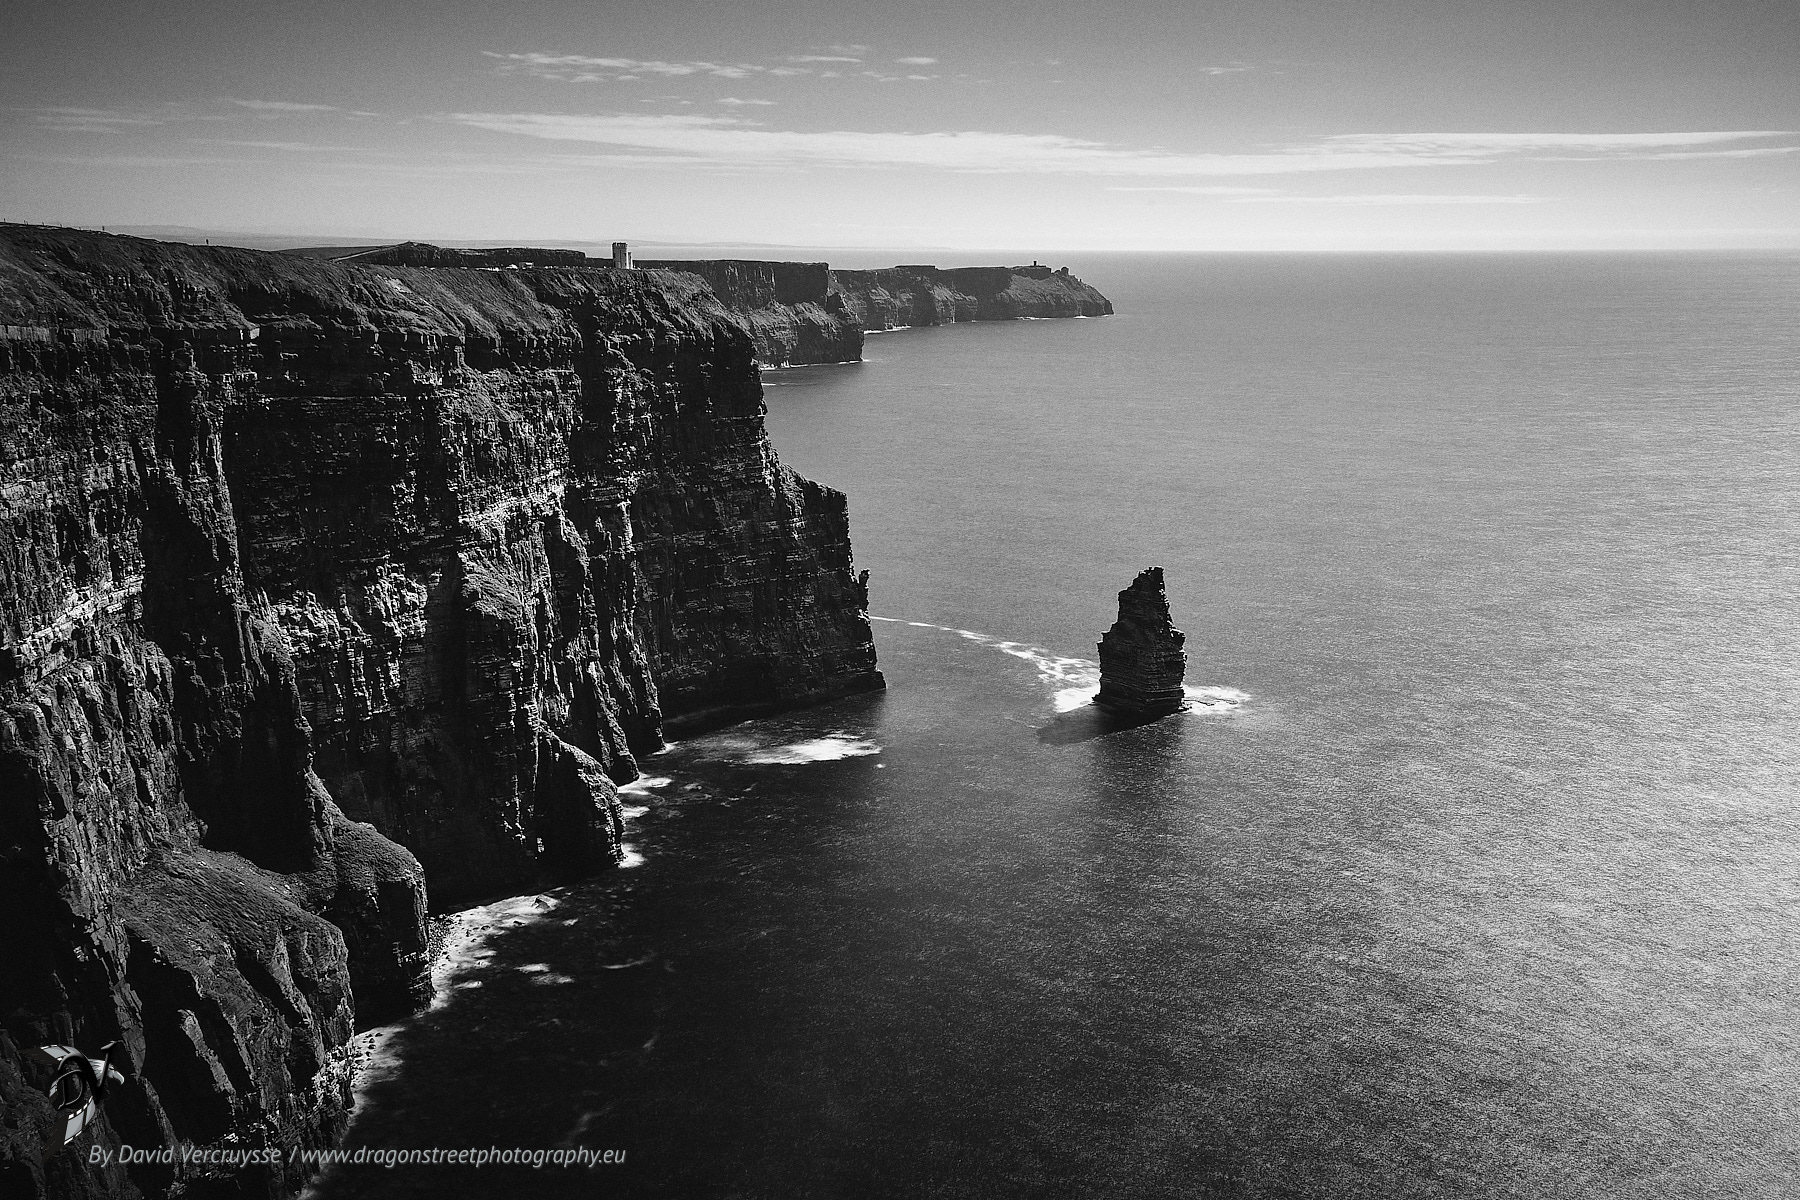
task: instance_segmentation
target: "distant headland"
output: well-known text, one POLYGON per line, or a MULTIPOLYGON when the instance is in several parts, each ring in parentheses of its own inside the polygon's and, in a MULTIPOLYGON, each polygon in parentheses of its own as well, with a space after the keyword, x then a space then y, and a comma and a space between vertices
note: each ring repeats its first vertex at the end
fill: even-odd
POLYGON ((417 242, 373 247, 316 247, 286 252, 355 265, 442 268, 512 269, 562 267, 677 272, 698 278, 751 332, 758 365, 773 367, 859 361, 866 333, 961 322, 1111 315, 1114 307, 1104 295, 1063 268, 1039 265, 950 268, 913 264, 875 270, 838 270, 823 262, 785 262, 733 259, 699 260, 633 259, 627 243, 614 243, 611 258, 591 258, 579 250, 521 247, 462 249, 417 242))

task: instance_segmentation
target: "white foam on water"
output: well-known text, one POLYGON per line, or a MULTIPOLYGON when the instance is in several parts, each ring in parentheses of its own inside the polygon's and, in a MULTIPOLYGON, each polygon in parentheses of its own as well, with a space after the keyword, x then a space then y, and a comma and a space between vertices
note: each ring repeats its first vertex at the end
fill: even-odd
POLYGON ((621 843, 622 855, 618 864, 619 868, 624 869, 634 868, 643 864, 646 860, 645 856, 628 843, 621 843))
POLYGON ((606 964, 600 964, 600 969, 611 970, 620 970, 648 964, 655 960, 656 954, 649 954, 625 962, 606 964))
POLYGON ((1183 690, 1186 704, 1185 711, 1203 715, 1225 715, 1239 711, 1251 698, 1249 694, 1233 688, 1216 686, 1205 687, 1185 685, 1183 690))
POLYGON ((513 897, 453 914, 442 948, 432 968, 433 1010, 447 1003, 453 990, 481 986, 481 981, 462 978, 486 966, 495 953, 488 941, 498 930, 526 926, 544 920, 561 902, 552 895, 535 894, 513 897))
POLYGON ((745 763, 760 765, 790 765, 839 760, 845 758, 877 754, 882 749, 877 743, 838 732, 826 736, 755 751, 742 758, 745 763))
POLYGON ((994 647, 1011 656, 1025 660, 1037 668, 1040 680, 1048 684, 1080 688, 1092 687, 1097 690, 1100 681, 1099 664, 1091 660, 1057 655, 1045 649, 1016 642, 990 642, 994 647))
POLYGON ((625 820, 634 820, 645 815, 649 810, 648 805, 634 805, 623 802, 630 797, 648 797, 651 792, 673 783, 673 778, 665 776, 646 776, 619 786, 617 791, 622 801, 621 806, 622 815, 625 820))
POLYGON ((730 734, 714 734, 695 741, 695 745, 703 747, 712 755, 739 755, 757 750, 760 744, 755 738, 738 733, 730 734))
MULTIPOLYGON (((980 632, 914 621, 906 624, 950 633, 1031 663, 1037 670, 1040 681, 1052 688, 1051 703, 1056 714, 1070 712, 1092 702, 1099 692, 1101 667, 1093 660, 1058 655, 1050 650, 1020 642, 1002 640, 980 632)), ((1183 711, 1205 715, 1225 715, 1239 711, 1251 698, 1248 694, 1230 687, 1185 685, 1183 711)))
POLYGON ((1052 697, 1052 706, 1054 711, 1060 714, 1072 711, 1091 703, 1098 693, 1099 689, 1098 684, 1093 685, 1069 687, 1057 690, 1052 697))

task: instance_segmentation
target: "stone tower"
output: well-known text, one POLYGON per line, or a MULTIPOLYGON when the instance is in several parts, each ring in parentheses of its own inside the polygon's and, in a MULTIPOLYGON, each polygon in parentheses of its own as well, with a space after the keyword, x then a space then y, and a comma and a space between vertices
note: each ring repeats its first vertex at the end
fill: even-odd
POLYGON ((1179 710, 1183 704, 1183 680, 1186 663, 1183 632, 1173 628, 1161 567, 1150 567, 1139 574, 1130 587, 1119 593, 1119 619, 1100 640, 1101 686, 1095 704, 1130 716, 1155 717, 1179 710))

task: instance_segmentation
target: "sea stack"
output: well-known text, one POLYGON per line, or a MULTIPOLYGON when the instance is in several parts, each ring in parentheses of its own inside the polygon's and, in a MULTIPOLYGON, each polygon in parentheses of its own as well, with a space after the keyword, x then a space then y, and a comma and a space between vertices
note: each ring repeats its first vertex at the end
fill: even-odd
POLYGON ((1163 569, 1159 566, 1143 570, 1129 587, 1119 593, 1119 618, 1098 644, 1102 684, 1094 703, 1104 708, 1129 716, 1151 718, 1178 711, 1183 705, 1183 679, 1185 668, 1184 633, 1173 628, 1164 586, 1163 569))

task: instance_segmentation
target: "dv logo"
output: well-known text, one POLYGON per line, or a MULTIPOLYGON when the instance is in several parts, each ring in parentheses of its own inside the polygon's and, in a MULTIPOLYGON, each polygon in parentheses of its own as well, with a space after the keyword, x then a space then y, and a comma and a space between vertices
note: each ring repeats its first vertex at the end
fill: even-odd
POLYGON ((110 1055, 122 1045, 115 1040, 102 1047, 98 1059, 82 1055, 72 1047, 60 1045, 42 1046, 31 1052, 41 1064, 48 1065, 54 1073, 46 1091, 52 1103, 64 1119, 63 1145, 70 1143, 95 1120, 110 1085, 125 1082, 122 1072, 110 1063, 110 1055))

